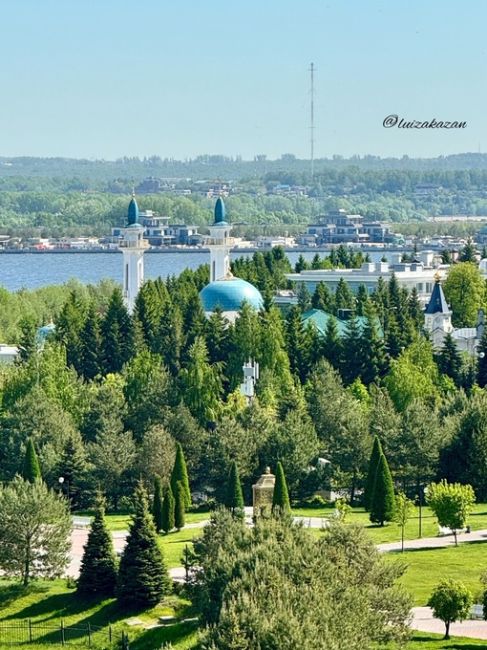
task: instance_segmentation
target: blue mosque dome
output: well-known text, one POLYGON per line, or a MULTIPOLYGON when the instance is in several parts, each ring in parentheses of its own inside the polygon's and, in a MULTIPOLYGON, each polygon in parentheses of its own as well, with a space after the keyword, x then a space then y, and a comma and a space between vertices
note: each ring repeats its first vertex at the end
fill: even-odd
POLYGON ((257 310, 261 309, 263 305, 263 299, 259 291, 251 284, 246 281, 239 278, 228 278, 214 281, 209 284, 201 290, 200 297, 205 312, 212 312, 219 306, 224 312, 229 311, 239 311, 244 301, 257 310))
POLYGON ((214 214, 214 224, 217 225, 221 224, 222 225, 226 225, 229 223, 226 219, 226 211, 224 203, 220 196, 215 203, 214 214))
POLYGON ((137 203, 133 193, 128 209, 128 225, 134 225, 138 223, 139 211, 137 203))

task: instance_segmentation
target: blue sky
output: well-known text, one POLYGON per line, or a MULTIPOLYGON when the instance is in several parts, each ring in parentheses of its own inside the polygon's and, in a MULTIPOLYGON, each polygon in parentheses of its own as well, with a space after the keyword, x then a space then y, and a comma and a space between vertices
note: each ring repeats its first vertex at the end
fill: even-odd
POLYGON ((0 68, 2 83, 0 155, 66 156, 110 159, 124 155, 158 155, 182 159, 206 152, 249 157, 262 152, 273 158, 290 151, 300 157, 309 156, 309 63, 315 62, 316 156, 363 154, 429 156, 487 149, 486 111, 487 99, 487 4, 482 0, 453 1, 295 0, 226 0, 172 0, 1 0, 0 68), (408 119, 467 120, 467 129, 452 131, 415 131, 382 128, 382 120, 392 112, 408 119))

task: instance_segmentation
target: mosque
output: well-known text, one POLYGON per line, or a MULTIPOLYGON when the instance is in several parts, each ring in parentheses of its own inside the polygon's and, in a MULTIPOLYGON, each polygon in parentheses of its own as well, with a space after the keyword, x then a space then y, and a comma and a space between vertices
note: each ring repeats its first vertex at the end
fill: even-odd
MULTIPOLYGON (((252 284, 232 275, 230 268, 230 251, 234 244, 234 240, 231 236, 231 225, 227 219, 224 202, 220 196, 215 203, 213 224, 209 226, 210 233, 205 242, 210 251, 210 283, 201 290, 200 297, 206 316, 209 317, 217 308, 221 309, 225 318, 230 322, 234 322, 244 301, 257 310, 263 306, 263 300, 261 294, 252 284)), ((143 255, 148 246, 147 241, 143 238, 144 228, 139 222, 139 211, 134 194, 128 207, 128 222, 126 227, 122 229, 120 247, 123 254, 123 295, 125 303, 130 313, 134 310, 136 298, 144 279, 143 255)))

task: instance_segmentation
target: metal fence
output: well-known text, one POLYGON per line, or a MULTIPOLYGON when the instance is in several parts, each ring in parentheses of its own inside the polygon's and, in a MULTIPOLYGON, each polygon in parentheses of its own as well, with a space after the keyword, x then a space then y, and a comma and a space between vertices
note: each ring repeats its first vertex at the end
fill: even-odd
POLYGON ((116 648, 123 650, 129 650, 129 639, 126 633, 113 630, 111 626, 105 627, 94 626, 89 623, 85 624, 66 625, 63 621, 56 625, 42 622, 33 622, 29 619, 9 622, 5 621, 0 622, 0 646, 44 645, 49 646, 57 645, 84 648, 92 648, 100 650, 116 648))

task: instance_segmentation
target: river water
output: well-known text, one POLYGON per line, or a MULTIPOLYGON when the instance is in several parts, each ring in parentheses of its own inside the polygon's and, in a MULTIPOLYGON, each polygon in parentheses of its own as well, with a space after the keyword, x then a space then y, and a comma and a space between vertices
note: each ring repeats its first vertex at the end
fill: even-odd
MULTIPOLYGON (((105 278, 122 283, 122 254, 117 252, 111 253, 101 253, 36 253, 0 254, 0 285, 11 291, 15 291, 24 288, 31 289, 47 285, 62 284, 74 277, 85 284, 95 284, 105 278)), ((152 253, 144 255, 146 279, 180 274, 185 268, 195 269, 202 264, 209 263, 209 252, 199 252, 179 253, 168 252, 152 253)), ((293 266, 301 253, 296 252, 287 252, 293 266)), ((369 254, 375 262, 384 254, 374 252, 369 254)), ((310 260, 314 256, 315 252, 303 252, 303 256, 310 260)), ((243 253, 232 253, 232 259, 243 253)))

